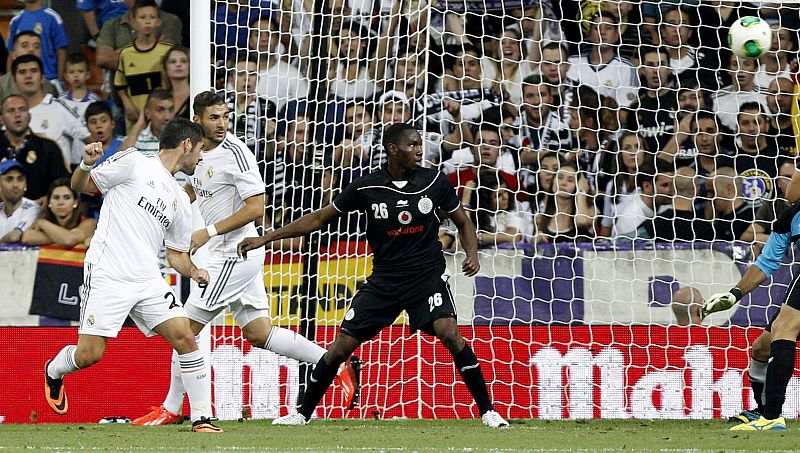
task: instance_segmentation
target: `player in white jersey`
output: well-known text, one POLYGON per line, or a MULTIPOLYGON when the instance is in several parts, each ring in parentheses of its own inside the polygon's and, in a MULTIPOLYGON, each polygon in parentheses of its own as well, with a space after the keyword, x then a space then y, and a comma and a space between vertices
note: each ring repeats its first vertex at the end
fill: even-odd
POLYGON ((63 381, 64 376, 97 363, 103 355, 108 337, 116 337, 128 315, 146 335, 160 334, 178 351, 182 377, 189 395, 193 423, 192 430, 196 432, 222 432, 211 421, 210 372, 197 345, 185 311, 159 272, 157 253, 165 243, 169 262, 179 273, 201 284, 209 283, 209 274, 193 264, 189 256, 191 236, 191 211, 189 197, 173 176, 178 170, 192 175, 202 154, 202 128, 185 119, 178 119, 167 125, 161 136, 161 151, 157 154, 145 155, 132 148, 117 153, 96 168, 91 168, 103 154, 102 143, 93 143, 85 146, 83 160, 72 176, 72 187, 77 191, 91 195, 100 190, 105 196, 96 232, 85 259, 78 345, 67 345, 45 365, 46 400, 55 412, 64 415, 69 408, 63 381))
MULTIPOLYGON (((193 283, 190 295, 185 305, 193 332, 197 334, 225 308, 229 307, 245 338, 255 347, 266 349, 302 362, 316 364, 327 350, 291 330, 273 326, 264 281, 263 267, 265 252, 263 247, 255 251, 257 259, 245 260, 238 257, 236 247, 246 237, 256 235, 255 221, 261 221, 264 213, 265 187, 254 155, 245 144, 228 131, 229 108, 224 99, 209 90, 195 96, 193 108, 195 115, 194 120, 204 129, 205 147, 203 157, 186 189, 191 199, 198 202, 200 212, 207 227, 192 233, 191 250, 196 250, 205 245, 209 250, 209 258, 205 267, 210 275, 211 283, 205 288, 193 283)), ((182 418, 179 414, 183 401, 184 388, 174 352, 172 364, 172 378, 169 392, 161 406, 133 421, 134 426, 173 424, 182 418)), ((357 390, 357 373, 349 363, 340 372, 341 381, 347 392, 345 405, 353 405, 357 390)))

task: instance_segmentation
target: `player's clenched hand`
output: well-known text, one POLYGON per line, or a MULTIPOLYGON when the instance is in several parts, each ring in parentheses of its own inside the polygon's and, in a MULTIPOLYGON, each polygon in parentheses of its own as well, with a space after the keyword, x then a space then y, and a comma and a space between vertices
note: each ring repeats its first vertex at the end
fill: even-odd
POLYGON ((102 143, 98 142, 94 142, 86 145, 83 150, 83 154, 82 158, 84 163, 89 166, 93 166, 103 155, 103 147, 102 143))
POLYGON ((464 274, 468 277, 474 276, 480 269, 480 264, 477 255, 467 255, 462 264, 462 270, 464 274))
POLYGON ((730 308, 738 301, 735 295, 730 292, 713 294, 705 303, 702 310, 702 317, 704 318, 710 314, 713 313, 726 310, 730 308))
POLYGON ((201 285, 207 285, 210 281, 210 277, 207 271, 204 269, 197 268, 192 271, 191 278, 196 282, 201 285))
POLYGON ((190 254, 194 254, 197 250, 207 243, 210 238, 208 231, 204 228, 196 231, 192 233, 190 248, 190 254))
POLYGON ((237 247, 237 251, 239 256, 245 259, 247 258, 247 252, 265 245, 268 242, 264 236, 259 237, 248 237, 241 241, 237 247))

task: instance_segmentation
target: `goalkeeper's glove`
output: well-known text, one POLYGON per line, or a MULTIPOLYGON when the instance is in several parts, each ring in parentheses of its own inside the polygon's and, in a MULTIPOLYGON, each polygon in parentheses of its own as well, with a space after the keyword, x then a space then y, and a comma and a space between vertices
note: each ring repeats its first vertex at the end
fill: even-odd
POLYGON ((710 314, 713 313, 726 310, 730 308, 740 300, 743 296, 742 292, 737 286, 728 292, 715 294, 710 297, 703 306, 702 313, 702 318, 704 318, 710 314))

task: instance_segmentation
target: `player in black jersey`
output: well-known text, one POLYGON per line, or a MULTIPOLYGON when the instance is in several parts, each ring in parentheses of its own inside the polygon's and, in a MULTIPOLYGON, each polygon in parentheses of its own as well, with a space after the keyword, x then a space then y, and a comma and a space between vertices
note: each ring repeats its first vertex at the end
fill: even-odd
POLYGON ((344 362, 361 343, 369 340, 394 321, 404 309, 409 315, 411 329, 437 336, 452 354, 455 363, 478 407, 485 425, 497 428, 508 427, 508 423, 494 410, 477 358, 457 328, 455 307, 449 288, 445 262, 437 235, 442 215, 450 217, 458 228, 466 255, 461 268, 465 275, 474 276, 479 270, 475 229, 459 202, 453 187, 445 175, 435 170, 422 168, 423 144, 419 133, 409 124, 397 123, 384 130, 383 144, 389 160, 385 168, 355 180, 330 204, 264 236, 244 239, 238 246, 239 254, 245 258, 247 252, 276 240, 304 236, 323 227, 342 213, 360 211, 368 215, 367 238, 373 252, 373 273, 354 297, 342 323, 340 332, 331 347, 315 367, 298 413, 276 419, 272 424, 287 425, 305 425, 334 378, 340 363, 344 362))

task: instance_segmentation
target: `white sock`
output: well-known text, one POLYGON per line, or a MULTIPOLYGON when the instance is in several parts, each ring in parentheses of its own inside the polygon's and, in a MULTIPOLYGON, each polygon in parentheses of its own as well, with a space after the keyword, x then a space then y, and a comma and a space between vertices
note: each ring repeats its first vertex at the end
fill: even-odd
POLYGON ((192 421, 196 421, 202 417, 212 418, 211 399, 211 375, 201 352, 197 350, 192 352, 178 356, 184 388, 185 388, 188 395, 190 404, 192 421))
POLYGON ((170 387, 167 395, 163 403, 164 408, 168 411, 174 414, 179 414, 183 403, 185 393, 179 357, 177 351, 173 350, 171 362, 171 374, 170 387))
POLYGON ((75 353, 78 347, 74 345, 67 345, 55 356, 48 366, 47 371, 48 376, 52 379, 60 379, 65 375, 70 374, 81 369, 76 365, 75 358, 75 353))
POLYGON ((749 368, 748 372, 750 380, 760 383, 765 383, 767 373, 768 363, 757 360, 751 357, 750 359, 749 368))
POLYGON ((266 342, 264 349, 274 352, 299 361, 314 364, 318 363, 327 350, 297 333, 288 329, 273 326, 266 342))

